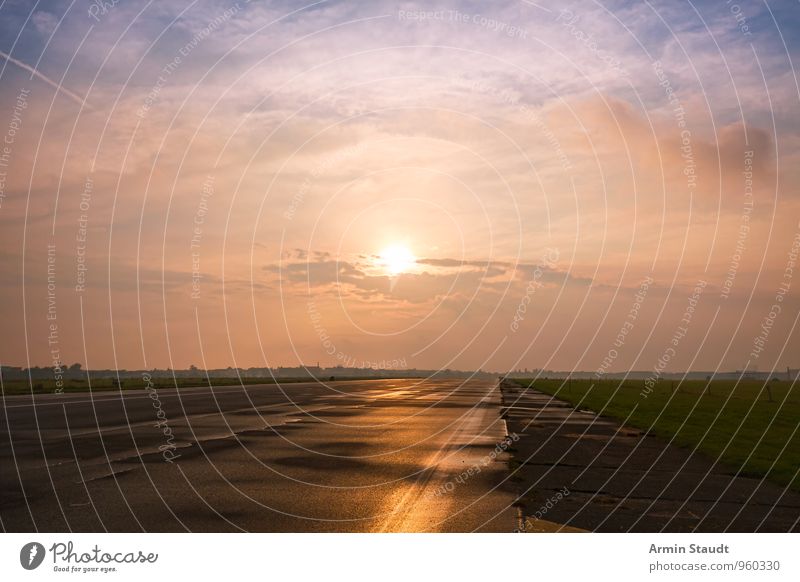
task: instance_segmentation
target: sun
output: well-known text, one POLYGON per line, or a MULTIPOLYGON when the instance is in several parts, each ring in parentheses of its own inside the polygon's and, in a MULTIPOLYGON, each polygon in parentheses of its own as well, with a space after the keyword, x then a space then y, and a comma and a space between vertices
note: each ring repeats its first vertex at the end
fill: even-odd
POLYGON ((396 245, 385 248, 378 256, 379 260, 379 265, 387 272, 391 275, 395 276, 408 271, 416 262, 416 258, 409 249, 401 245, 396 245))

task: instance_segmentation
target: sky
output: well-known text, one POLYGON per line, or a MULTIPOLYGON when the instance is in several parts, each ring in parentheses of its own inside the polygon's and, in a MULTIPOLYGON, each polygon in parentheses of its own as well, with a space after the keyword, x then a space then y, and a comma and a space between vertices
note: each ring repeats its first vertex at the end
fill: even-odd
POLYGON ((796 2, 425 2, 74 1, 0 3, 0 319, 3 323, 0 364, 26 367, 78 362, 88 368, 202 368, 312 365, 503 370, 533 368, 611 372, 629 370, 782 370, 800 367, 800 266, 794 265, 800 240, 800 90, 795 69, 800 43, 800 5, 796 2))

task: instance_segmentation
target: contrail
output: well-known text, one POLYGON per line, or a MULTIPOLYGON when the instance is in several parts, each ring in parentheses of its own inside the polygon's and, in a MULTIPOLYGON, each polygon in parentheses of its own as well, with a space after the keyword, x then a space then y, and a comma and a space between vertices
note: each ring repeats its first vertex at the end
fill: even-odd
POLYGON ((67 96, 80 105, 91 109, 91 107, 87 104, 85 99, 52 80, 31 66, 1 51, 0 52, 0 57, 4 57, 7 61, 16 65, 29 72, 34 76, 40 79, 63 94, 67 96))

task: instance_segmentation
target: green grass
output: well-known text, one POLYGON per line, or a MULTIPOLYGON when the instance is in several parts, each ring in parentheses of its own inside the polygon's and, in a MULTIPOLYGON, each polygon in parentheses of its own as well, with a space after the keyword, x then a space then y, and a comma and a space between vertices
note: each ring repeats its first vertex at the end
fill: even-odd
POLYGON ((800 387, 785 381, 759 382, 744 379, 737 385, 735 381, 719 380, 708 382, 700 380, 675 381, 661 380, 647 396, 643 396, 644 380, 564 380, 557 379, 532 381, 516 380, 521 386, 533 385, 534 389, 557 397, 581 408, 585 408, 619 420, 628 418, 627 425, 646 430, 651 434, 666 439, 674 438, 673 443, 686 447, 694 447, 747 476, 767 478, 800 491, 800 480, 797 475, 800 464, 800 387))
MULTIPOLYGON (((35 394, 49 394, 57 392, 56 380, 35 380, 31 383, 27 380, 3 380, 2 393, 6 395, 35 394)), ((71 379, 64 379, 62 393, 116 391, 120 389, 112 378, 96 378, 91 380, 91 384, 85 380, 71 379)), ((150 385, 157 389, 174 388, 183 388, 208 386, 209 382, 205 377, 175 379, 164 377, 152 377, 150 385)), ((275 378, 267 377, 265 378, 244 378, 240 380, 236 378, 211 378, 211 384, 215 387, 223 386, 265 384, 276 384, 275 378)), ((141 377, 122 379, 122 390, 144 389, 148 386, 141 377)), ((382 377, 372 376, 368 377, 336 377, 335 381, 372 380, 385 379, 382 377)), ((309 378, 279 378, 277 382, 281 384, 314 381, 309 378)), ((321 379, 328 382, 330 377, 325 377, 321 379)))

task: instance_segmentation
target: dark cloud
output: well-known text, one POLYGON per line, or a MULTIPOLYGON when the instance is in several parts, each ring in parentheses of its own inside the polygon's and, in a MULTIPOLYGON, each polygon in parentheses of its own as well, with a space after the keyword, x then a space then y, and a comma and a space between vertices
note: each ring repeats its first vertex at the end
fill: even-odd
POLYGON ((390 299, 417 303, 445 298, 461 298, 465 301, 479 293, 502 293, 510 286, 524 284, 534 279, 545 285, 562 285, 566 283, 585 285, 591 284, 591 279, 572 276, 568 273, 549 266, 529 263, 514 263, 506 261, 472 261, 448 258, 427 258, 418 260, 418 264, 434 268, 417 272, 405 273, 396 277, 371 273, 362 265, 342 260, 312 260, 265 265, 263 271, 279 276, 284 286, 289 283, 316 289, 321 287, 336 286, 335 292, 345 294, 351 293, 363 299, 390 299))

